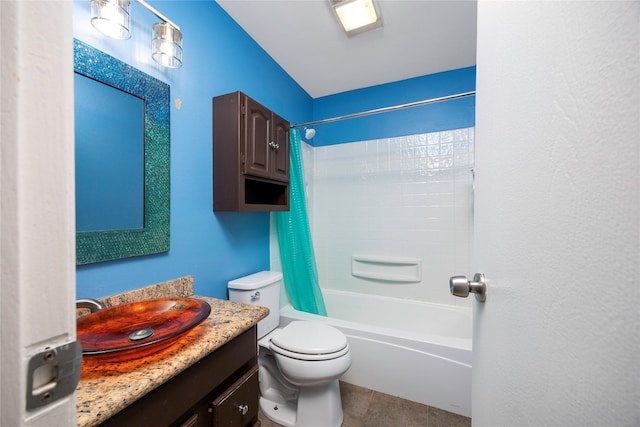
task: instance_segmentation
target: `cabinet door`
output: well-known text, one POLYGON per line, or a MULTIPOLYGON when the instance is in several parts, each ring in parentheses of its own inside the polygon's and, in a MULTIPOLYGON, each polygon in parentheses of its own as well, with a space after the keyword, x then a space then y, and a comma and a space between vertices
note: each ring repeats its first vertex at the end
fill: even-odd
POLYGON ((213 417, 213 427, 220 427, 224 426, 233 427, 243 427, 254 424, 257 420, 258 410, 259 385, 258 384, 258 367, 257 365, 244 375, 211 404, 213 417))
POLYGON ((249 97, 245 97, 245 124, 246 128, 244 146, 244 173, 260 177, 270 178, 270 161, 271 147, 268 142, 271 142, 271 111, 254 101, 249 97))
POLYGON ((272 172, 273 174, 271 178, 286 182, 289 182, 289 147, 290 142, 289 137, 289 132, 290 126, 288 122, 275 114, 273 114, 273 140, 275 143, 275 147, 272 146, 273 163, 272 172))

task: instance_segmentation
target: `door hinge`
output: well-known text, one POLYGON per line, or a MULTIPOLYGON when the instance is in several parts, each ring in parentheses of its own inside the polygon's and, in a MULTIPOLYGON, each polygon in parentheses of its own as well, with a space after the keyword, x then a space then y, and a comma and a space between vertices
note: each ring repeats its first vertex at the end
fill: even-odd
POLYGON ((28 369, 26 405, 26 410, 32 410, 49 404, 73 393, 77 386, 82 368, 82 349, 78 340, 53 348, 47 347, 41 352, 33 356, 29 361, 28 369))

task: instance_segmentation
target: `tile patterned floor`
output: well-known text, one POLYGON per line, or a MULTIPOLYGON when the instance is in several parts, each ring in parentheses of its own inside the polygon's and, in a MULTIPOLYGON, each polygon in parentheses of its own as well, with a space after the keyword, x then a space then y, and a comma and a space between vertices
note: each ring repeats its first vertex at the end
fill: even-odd
MULTIPOLYGON (((343 427, 471 427, 471 419, 439 409, 367 389, 347 383, 340 382, 344 417, 343 427)), ((264 415, 260 414, 261 427, 279 427, 279 425, 267 419, 264 415)))

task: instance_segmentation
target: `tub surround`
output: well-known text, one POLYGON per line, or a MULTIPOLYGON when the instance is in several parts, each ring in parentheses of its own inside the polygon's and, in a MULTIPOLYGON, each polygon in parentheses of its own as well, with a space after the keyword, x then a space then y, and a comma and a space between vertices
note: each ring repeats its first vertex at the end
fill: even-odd
POLYGON ((187 333, 174 345, 150 356, 125 362, 109 363, 84 357, 81 377, 76 391, 77 407, 77 426, 92 426, 100 424, 172 378, 176 376, 203 358, 232 340, 255 325, 269 313, 267 308, 236 303, 230 301, 193 295, 193 278, 188 276, 182 278, 100 300, 109 306, 145 299, 167 297, 192 297, 202 299, 211 305, 211 314, 205 321, 187 333))
POLYGON ((456 271, 470 271, 471 239, 473 232, 473 179, 475 128, 466 128, 370 140, 305 149, 304 165, 309 185, 309 207, 319 279, 322 288, 442 304, 472 307, 471 300, 453 297, 448 289, 449 277, 456 271), (337 200, 341 210, 334 209, 337 200))

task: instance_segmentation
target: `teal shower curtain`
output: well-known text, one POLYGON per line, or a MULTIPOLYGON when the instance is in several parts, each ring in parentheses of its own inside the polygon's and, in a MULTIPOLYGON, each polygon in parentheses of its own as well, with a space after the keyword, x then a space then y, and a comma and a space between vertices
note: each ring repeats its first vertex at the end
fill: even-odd
POLYGON ((290 212, 274 212, 278 240, 282 263, 285 289, 294 308, 298 310, 321 315, 327 315, 319 284, 317 270, 307 214, 304 180, 302 165, 301 140, 298 129, 293 129, 290 133, 290 212))

